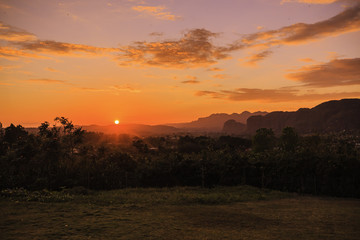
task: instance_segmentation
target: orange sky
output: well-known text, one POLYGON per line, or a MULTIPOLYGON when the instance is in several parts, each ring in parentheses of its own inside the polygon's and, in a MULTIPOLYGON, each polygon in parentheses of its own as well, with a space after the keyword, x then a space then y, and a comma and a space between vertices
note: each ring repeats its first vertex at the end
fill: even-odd
POLYGON ((31 0, 0 0, 0 121, 5 127, 11 123, 37 127, 43 121, 51 121, 57 116, 65 116, 77 124, 112 124, 115 119, 128 123, 156 124, 191 121, 210 114, 224 112, 295 110, 301 107, 312 107, 324 101, 335 99, 360 97, 360 1, 354 0, 186 0, 179 1, 118 0, 109 1, 91 0, 64 1, 31 0))

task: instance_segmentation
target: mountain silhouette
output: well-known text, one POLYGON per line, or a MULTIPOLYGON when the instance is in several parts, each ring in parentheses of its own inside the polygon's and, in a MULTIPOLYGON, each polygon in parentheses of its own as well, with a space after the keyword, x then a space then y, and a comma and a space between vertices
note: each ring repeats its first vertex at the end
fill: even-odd
POLYGON ((276 133, 280 133, 284 127, 294 127, 298 132, 303 134, 308 133, 321 133, 348 130, 360 130, 360 99, 343 99, 341 100, 334 100, 322 103, 310 109, 308 108, 301 108, 295 112, 272 112, 263 116, 253 116, 248 118, 247 123, 247 133, 253 133, 260 128, 271 128, 276 133))
POLYGON ((245 124, 248 118, 252 116, 259 115, 264 115, 268 113, 266 112, 260 112, 260 111, 252 113, 247 111, 245 111, 241 113, 231 113, 233 114, 219 113, 211 114, 210 116, 206 117, 201 117, 194 121, 186 123, 179 123, 167 124, 168 126, 172 126, 178 128, 180 128, 187 131, 194 131, 198 132, 200 131, 217 132, 221 132, 223 129, 224 123, 229 120, 232 120, 245 124))
POLYGON ((226 121, 223 126, 222 132, 224 133, 231 134, 241 134, 245 132, 246 130, 246 124, 239 122, 238 122, 233 119, 226 121))

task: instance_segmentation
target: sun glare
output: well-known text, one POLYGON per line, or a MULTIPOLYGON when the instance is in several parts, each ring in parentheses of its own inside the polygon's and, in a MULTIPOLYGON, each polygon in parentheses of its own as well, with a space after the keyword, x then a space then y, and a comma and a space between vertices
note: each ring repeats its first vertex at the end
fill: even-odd
POLYGON ((114 122, 117 126, 119 124, 119 120, 115 120, 114 122))

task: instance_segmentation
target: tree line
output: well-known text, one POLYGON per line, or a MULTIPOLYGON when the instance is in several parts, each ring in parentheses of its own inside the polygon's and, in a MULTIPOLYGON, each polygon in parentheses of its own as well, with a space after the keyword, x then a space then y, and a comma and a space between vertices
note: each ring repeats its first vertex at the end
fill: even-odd
POLYGON ((8 127, 0 130, 0 189, 21 187, 33 190, 43 189, 56 190, 78 186, 82 186, 91 189, 111 189, 131 187, 157 187, 192 186, 213 187, 219 185, 230 186, 244 184, 260 187, 294 192, 347 197, 360 197, 360 137, 356 134, 340 133, 325 135, 315 135, 299 136, 294 128, 288 127, 284 128, 280 136, 275 136, 271 129, 261 128, 250 138, 235 136, 222 136, 216 137, 181 135, 153 136, 144 138, 125 135, 107 135, 100 133, 87 132, 74 126, 66 117, 56 117, 54 125, 44 122, 38 128, 37 133, 30 134, 20 125, 16 126, 12 124, 8 127))

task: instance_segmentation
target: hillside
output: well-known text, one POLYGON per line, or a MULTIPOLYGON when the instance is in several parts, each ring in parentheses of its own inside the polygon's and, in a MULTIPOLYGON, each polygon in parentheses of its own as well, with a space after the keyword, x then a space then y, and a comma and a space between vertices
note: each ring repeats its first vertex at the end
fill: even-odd
POLYGON ((264 116, 252 116, 247 121, 247 133, 253 133, 260 128, 272 128, 274 132, 279 133, 283 128, 288 126, 296 128, 299 133, 313 133, 315 132, 320 133, 347 130, 360 130, 360 99, 344 99, 340 100, 335 100, 322 103, 310 109, 306 108, 301 108, 295 112, 272 112, 264 116))
POLYGON ((245 124, 248 118, 252 116, 260 115, 264 115, 268 113, 266 112, 260 112, 260 111, 252 113, 247 111, 245 111, 241 113, 234 113, 230 114, 222 113, 211 114, 210 116, 206 117, 199 118, 196 120, 191 122, 185 123, 177 123, 167 124, 167 125, 183 129, 190 131, 212 131, 217 132, 222 131, 224 123, 229 120, 234 120, 241 123, 245 124))

